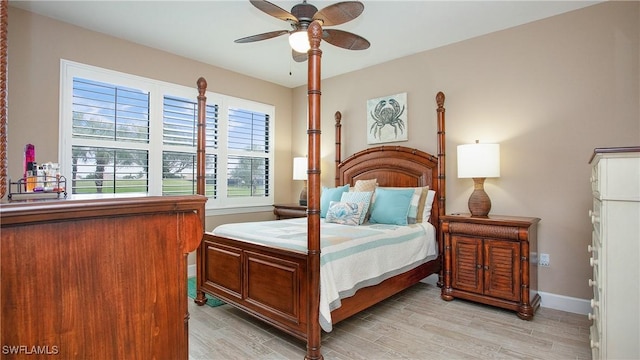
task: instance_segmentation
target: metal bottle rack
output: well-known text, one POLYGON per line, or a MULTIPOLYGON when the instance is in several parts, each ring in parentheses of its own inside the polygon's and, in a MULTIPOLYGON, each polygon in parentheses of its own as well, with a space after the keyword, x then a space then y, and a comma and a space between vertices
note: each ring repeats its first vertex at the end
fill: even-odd
POLYGON ((7 196, 9 200, 12 200, 13 196, 17 195, 22 196, 26 199, 50 198, 51 194, 56 194, 59 199, 62 193, 65 199, 67 197, 66 184, 66 178, 63 176, 49 177, 46 176, 42 177, 37 177, 36 182, 43 180, 40 182, 51 186, 44 186, 41 190, 27 191, 27 179, 22 178, 15 182, 9 181, 9 192, 7 196))

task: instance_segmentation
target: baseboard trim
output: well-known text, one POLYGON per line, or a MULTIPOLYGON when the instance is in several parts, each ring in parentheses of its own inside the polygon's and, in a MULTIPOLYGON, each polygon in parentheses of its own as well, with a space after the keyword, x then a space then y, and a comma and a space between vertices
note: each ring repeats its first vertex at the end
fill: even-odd
POLYGON ((541 299, 541 307, 549 308, 579 314, 587 315, 591 309, 589 300, 565 296, 551 293, 543 292, 539 292, 541 299))
MULTIPOLYGON (((582 299, 544 292, 538 292, 541 298, 541 307, 549 308, 574 313, 587 315, 591 309, 589 300, 582 299)), ((438 278, 437 274, 433 274, 420 281, 435 286, 436 286, 438 278)))

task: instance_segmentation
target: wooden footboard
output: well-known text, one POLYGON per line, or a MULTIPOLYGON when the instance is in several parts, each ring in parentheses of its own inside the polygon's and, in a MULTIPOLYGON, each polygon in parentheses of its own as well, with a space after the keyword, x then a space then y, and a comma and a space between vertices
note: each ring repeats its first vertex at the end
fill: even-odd
MULTIPOLYGON (((307 257, 305 253, 267 247, 220 237, 205 233, 203 240, 203 252, 201 268, 200 290, 242 309, 272 325, 302 340, 306 340, 307 320, 307 257)), ((199 299, 202 305, 206 299, 199 299)))

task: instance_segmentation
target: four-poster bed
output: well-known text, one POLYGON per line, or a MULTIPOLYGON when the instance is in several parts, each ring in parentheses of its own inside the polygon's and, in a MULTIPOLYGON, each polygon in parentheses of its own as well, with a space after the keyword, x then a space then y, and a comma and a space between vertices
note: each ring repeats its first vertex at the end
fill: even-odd
MULTIPOLYGON (((303 251, 239 240, 206 232, 197 254, 198 293, 195 301, 201 306, 206 302, 205 293, 215 296, 308 343, 306 359, 321 359, 320 347, 321 263, 327 263, 321 256, 321 220, 320 147, 320 63, 321 53, 319 46, 323 30, 317 20, 308 27, 311 49, 308 54, 308 107, 309 111, 308 142, 308 207, 306 219, 292 219, 306 222, 306 247, 303 251)), ((334 324, 415 284, 429 275, 438 273, 441 284, 442 254, 439 218, 445 212, 445 181, 444 94, 440 92, 436 95, 438 130, 438 155, 434 156, 420 150, 399 146, 383 146, 365 149, 350 156, 343 161, 341 157, 341 114, 336 112, 336 170, 335 185, 354 185, 357 181, 375 179, 379 187, 428 187, 436 193, 429 219, 437 245, 437 254, 404 272, 392 275, 376 285, 359 288, 352 296, 341 299, 341 306, 331 311, 330 318, 334 324)), ((200 160, 204 150, 204 140, 199 135, 198 148, 198 189, 204 189, 204 161, 200 160)), ((202 79, 198 80, 200 110, 205 108, 206 82, 202 79)), ((199 111, 199 123, 204 124, 204 114, 199 111)))

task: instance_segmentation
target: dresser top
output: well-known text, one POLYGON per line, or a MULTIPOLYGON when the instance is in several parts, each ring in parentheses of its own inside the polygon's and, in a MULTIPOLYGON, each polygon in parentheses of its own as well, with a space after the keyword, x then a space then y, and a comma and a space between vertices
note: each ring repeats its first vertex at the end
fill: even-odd
POLYGON ((595 148, 593 153, 588 163, 592 163, 595 157, 600 154, 606 154, 627 153, 631 153, 640 152, 640 146, 630 146, 626 147, 611 147, 599 148, 595 148))
POLYGON ((56 221, 66 220, 71 221, 82 219, 107 217, 108 216, 122 216, 136 214, 150 214, 172 212, 184 212, 203 211, 206 197, 198 195, 186 195, 182 196, 130 196, 74 196, 64 199, 55 199, 44 201, 18 201, 2 204, 0 208, 0 223, 1 227, 33 222, 56 221))

